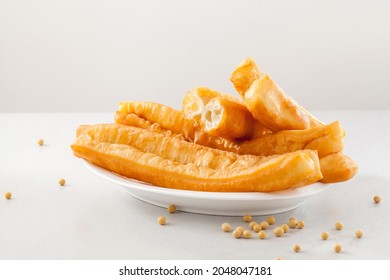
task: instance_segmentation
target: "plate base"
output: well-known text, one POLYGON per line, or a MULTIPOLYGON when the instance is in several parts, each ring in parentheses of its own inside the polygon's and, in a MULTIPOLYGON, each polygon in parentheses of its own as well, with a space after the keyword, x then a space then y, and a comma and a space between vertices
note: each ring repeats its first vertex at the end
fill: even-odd
POLYGON ((271 215, 291 211, 301 206, 305 202, 300 202, 300 203, 288 206, 282 207, 274 207, 262 210, 258 210, 254 211, 255 208, 247 207, 239 207, 239 209, 232 209, 232 211, 224 209, 223 210, 214 208, 210 210, 210 207, 203 209, 196 207, 189 207, 185 205, 181 205, 179 201, 176 203, 170 203, 168 204, 163 201, 152 199, 147 199, 141 196, 136 195, 131 192, 126 189, 128 188, 123 187, 124 192, 125 192, 131 196, 136 199, 159 207, 166 208, 171 204, 175 205, 179 211, 198 214, 214 215, 219 216, 243 216, 249 213, 253 216, 271 215))

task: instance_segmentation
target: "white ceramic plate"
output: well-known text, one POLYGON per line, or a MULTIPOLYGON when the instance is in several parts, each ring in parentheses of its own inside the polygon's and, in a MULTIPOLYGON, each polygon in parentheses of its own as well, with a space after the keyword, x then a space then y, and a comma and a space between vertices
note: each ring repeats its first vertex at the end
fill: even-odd
POLYGON ((329 184, 316 183, 309 186, 288 190, 269 193, 223 193, 192 191, 180 190, 158 187, 142 182, 126 178, 84 161, 87 168, 97 175, 102 177, 107 180, 117 184, 123 187, 127 193, 140 200, 162 207, 166 207, 171 204, 176 205, 177 209, 181 211, 204 214, 231 216, 241 216, 246 214, 257 215, 265 215, 274 214, 291 210, 296 208, 311 197, 323 191, 328 188, 329 184))

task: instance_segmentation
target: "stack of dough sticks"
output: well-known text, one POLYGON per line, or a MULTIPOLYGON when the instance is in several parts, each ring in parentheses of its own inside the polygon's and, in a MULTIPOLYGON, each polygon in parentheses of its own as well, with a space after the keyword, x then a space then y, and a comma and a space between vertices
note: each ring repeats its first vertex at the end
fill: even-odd
POLYGON ((83 125, 78 128, 76 140, 72 146, 75 155, 118 174, 158 186, 178 189, 219 192, 269 192, 305 186, 318 181, 327 182, 340 182, 352 178, 357 171, 357 166, 351 159, 342 153, 344 132, 339 121, 324 125, 284 93, 268 76, 261 72, 253 59, 247 59, 237 67, 230 78, 242 99, 203 87, 194 88, 184 96, 182 110, 177 110, 165 105, 151 102, 120 102, 118 110, 115 114, 115 124, 83 125))

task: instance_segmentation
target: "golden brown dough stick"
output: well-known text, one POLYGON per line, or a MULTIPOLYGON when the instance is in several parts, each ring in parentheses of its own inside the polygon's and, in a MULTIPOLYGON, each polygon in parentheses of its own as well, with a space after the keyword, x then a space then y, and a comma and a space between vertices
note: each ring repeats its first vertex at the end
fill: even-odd
POLYGON ((140 117, 138 115, 131 113, 125 113, 120 111, 116 111, 114 118, 116 123, 128 125, 146 129, 150 131, 164 134, 166 136, 171 136, 180 137, 184 140, 184 136, 181 134, 174 134, 171 130, 162 128, 157 122, 153 123, 150 121, 140 117))
POLYGON ((247 58, 237 66, 237 67, 233 72, 230 77, 230 80, 233 84, 238 93, 243 97, 245 96, 245 93, 256 79, 259 79, 262 74, 261 70, 260 70, 255 61, 251 58, 247 58))
POLYGON ((78 136, 91 127, 89 126, 91 125, 80 125, 76 130, 76 136, 78 136))
MULTIPOLYGON (((320 164, 323 175, 322 182, 332 183, 344 181, 353 177, 357 171, 357 167, 355 163, 341 152, 337 153, 337 151, 342 151, 343 145, 342 140, 344 133, 338 121, 331 124, 306 130, 288 131, 279 132, 267 135, 267 137, 255 140, 238 142, 219 137, 215 137, 203 132, 202 130, 196 130, 194 142, 205 146, 242 154, 264 155, 281 154, 307 148, 316 149, 320 152, 320 164)), ((118 123, 145 128, 151 131, 162 133, 168 135, 179 137, 178 135, 170 133, 170 131, 162 128, 156 123, 152 124, 136 116, 132 116, 131 118, 123 119, 116 117, 118 123)), ((126 114, 121 115, 126 117, 126 114)))
POLYGON ((233 102, 228 99, 217 97, 208 102, 204 109, 201 120, 201 125, 205 132, 215 136, 219 136, 234 139, 248 139, 257 138, 262 136, 269 131, 255 119, 246 107, 239 103, 233 102))
MULTIPOLYGON (((143 108, 153 107, 154 114, 151 116, 142 111, 142 118, 153 123, 157 122, 163 128, 171 131, 175 134, 180 134, 185 135, 186 132, 191 131, 191 134, 187 133, 186 139, 201 145, 242 154, 250 154, 264 156, 279 154, 305 149, 310 149, 317 150, 320 157, 333 153, 339 152, 343 150, 343 143, 344 131, 341 126, 339 120, 330 124, 303 130, 282 131, 275 133, 270 133, 256 139, 241 141, 236 141, 221 137, 216 137, 208 134, 191 123, 181 121, 183 119, 189 120, 185 118, 182 112, 161 104, 151 103, 145 104, 141 104, 138 109, 133 111, 139 111, 143 108), (179 121, 175 122, 168 122, 154 117, 164 113, 159 113, 160 110, 170 116, 175 116, 179 121), (192 124, 192 129, 188 127, 192 124)), ((132 121, 116 117, 116 122, 127 125, 138 126, 137 121, 132 121)), ((135 102, 131 107, 139 107, 135 102)))
POLYGON ((350 179, 358 172, 358 166, 351 158, 340 152, 336 153, 330 154, 320 159, 321 171, 323 175, 323 179, 321 179, 321 182, 328 183, 333 183, 345 181, 350 179))
POLYGON ((291 98, 285 94, 283 90, 267 75, 261 71, 253 59, 249 58, 242 62, 232 73, 230 79, 238 92, 244 99, 249 109, 255 118, 261 122, 265 126, 272 131, 276 131, 292 129, 302 129, 317 126, 323 124, 306 110, 291 98), (249 89, 253 87, 246 98, 246 93, 249 89), (253 85, 254 81, 258 84, 253 85))
MULTIPOLYGON (((161 122, 157 123, 151 121, 150 122, 146 115, 146 119, 140 117, 134 114, 133 113, 131 117, 127 117, 128 114, 120 111, 117 111, 115 115, 115 122, 119 124, 138 127, 146 129, 150 131, 157 132, 178 137, 184 137, 182 132, 183 128, 179 125, 188 125, 188 122, 177 122, 176 124, 172 124, 165 122, 161 122), (161 127, 160 123, 164 123, 165 127, 161 127)), ((234 152, 238 153, 239 147, 237 142, 233 140, 227 139, 222 137, 218 137, 210 135, 205 132, 199 127, 193 126, 192 138, 187 137, 185 140, 199 144, 208 147, 234 152)), ((155 104, 155 105, 161 109, 164 107, 168 107, 163 110, 167 111, 170 110, 178 119, 185 118, 182 112, 166 106, 159 104, 155 104)))
MULTIPOLYGON (((122 119, 125 122, 134 123, 134 126, 141 128, 147 128, 155 124, 159 126, 159 124, 157 123, 153 123, 133 113, 129 113, 120 111, 116 111, 116 113, 114 117, 115 121, 118 119, 122 119)), ((166 131, 161 128, 161 132, 166 131)))
POLYGON ((222 137, 219 137, 211 135, 203 131, 202 129, 198 128, 195 132, 195 137, 193 141, 194 143, 208 147, 225 151, 233 152, 238 153, 240 149, 240 144, 236 141, 235 140, 222 137))
POLYGON ((187 118, 195 120, 195 123, 199 125, 208 133, 215 136, 219 136, 232 139, 237 138, 244 138, 248 139, 253 138, 257 138, 263 135, 269 131, 255 119, 253 117, 244 103, 237 98, 231 95, 223 93, 203 87, 197 87, 186 94, 183 100, 183 106, 182 110, 187 118))
POLYGON ((329 154, 339 152, 343 150, 343 138, 345 134, 339 121, 335 121, 335 122, 325 125, 303 130, 288 130, 267 134, 260 138, 242 142, 238 153, 243 154, 250 154, 266 156, 273 154, 281 154, 294 151, 306 149, 310 149, 318 151, 318 156, 321 158, 329 154))
MULTIPOLYGON (((327 155, 320 158, 320 165, 323 178, 319 181, 326 183, 333 183, 345 181, 350 179, 358 172, 358 167, 352 159, 340 152, 327 155)), ((135 115, 133 115, 126 119, 127 121, 127 125, 141 127, 157 133, 161 133, 166 136, 177 137, 183 139, 182 135, 178 134, 172 134, 170 130, 163 129, 156 123, 153 124, 135 115)), ((202 134, 198 134, 200 138, 198 142, 206 143, 209 147, 213 147, 228 151, 241 152, 241 146, 239 146, 233 142, 225 141, 216 141, 221 138, 212 137, 209 135, 204 133, 202 134), (222 142, 224 146, 221 146, 222 142), (231 144, 227 146, 226 144, 231 144)), ((77 135, 79 135, 91 126, 83 125, 78 128, 77 135)), ((122 116, 130 116, 126 114, 119 114, 122 116)), ((263 150, 263 154, 266 154, 263 150)))
POLYGON ((273 131, 305 129, 321 125, 323 124, 312 116, 290 97, 267 75, 262 75, 261 77, 254 81, 245 94, 245 102, 255 119, 256 119, 269 129, 273 131))
POLYGON ((273 191, 297 187, 315 182, 322 178, 317 155, 315 151, 307 150, 277 156, 265 157, 246 155, 241 155, 205 147, 176 138, 134 127, 113 124, 92 126, 81 133, 72 146, 75 155, 85 159, 95 164, 124 176, 164 187, 202 191, 234 192, 273 191))
POLYGON ((204 132, 201 128, 196 126, 193 122, 186 118, 183 112, 161 104, 149 102, 120 102, 120 111, 117 111, 115 115, 115 122, 121 124, 139 127, 158 132, 157 130, 146 126, 147 123, 153 124, 158 124, 160 129, 168 130, 175 134, 179 134, 184 136, 186 140, 202 145, 213 148, 217 148, 233 152, 238 152, 238 145, 235 141, 221 137, 212 136, 204 132), (127 118, 127 114, 137 115, 138 119, 134 117, 127 118), (154 113, 149 114, 150 111, 154 113), (142 122, 139 118, 143 120, 142 122))
MULTIPOLYGON (((158 103, 148 102, 119 102, 119 111, 123 113, 130 114, 134 114, 144 119, 153 123, 158 123, 162 128, 167 129, 171 131, 176 134, 181 134, 187 139, 193 141, 195 132, 195 127, 193 123, 190 119, 186 118, 184 114, 180 111, 174 109, 168 106, 163 105, 158 103)), ((127 120, 123 120, 124 122, 127 120)))
POLYGON ((117 124, 102 124, 93 126, 83 125, 80 134, 80 129, 77 130, 77 138, 83 134, 88 134, 93 141, 100 142, 105 142, 115 144, 129 145, 137 149, 146 153, 153 153, 163 158, 172 160, 181 164, 194 164, 199 167, 218 168, 224 168, 228 164, 233 162, 238 159, 239 155, 234 153, 227 152, 209 148, 191 143, 177 137, 173 137, 157 132, 136 127, 117 124))

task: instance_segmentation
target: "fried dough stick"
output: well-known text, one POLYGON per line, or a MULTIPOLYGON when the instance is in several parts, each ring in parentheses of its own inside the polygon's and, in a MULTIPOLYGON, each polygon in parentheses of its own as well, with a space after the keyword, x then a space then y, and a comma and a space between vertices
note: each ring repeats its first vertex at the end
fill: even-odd
POLYGON ((307 149, 317 150, 320 158, 332 153, 341 152, 343 149, 343 138, 345 134, 339 121, 336 121, 329 124, 302 130, 288 130, 267 134, 260 138, 242 142, 240 144, 239 154, 252 154, 265 156, 273 154, 281 154, 293 151, 307 149))
POLYGON ((247 108, 225 99, 216 97, 209 102, 205 107, 201 120, 201 125, 205 132, 211 135, 234 139, 240 138, 245 139, 257 138, 265 134, 265 128, 257 121, 253 118, 251 113, 247 109, 247 108))
POLYGON ((201 191, 224 192, 265 192, 274 191, 297 187, 313 183, 322 178, 317 155, 315 151, 308 150, 268 157, 261 157, 249 155, 242 155, 209 148, 192 143, 173 137, 165 136, 159 133, 151 132, 140 128, 114 124, 110 125, 95 125, 81 131, 72 147, 74 154, 104 168, 124 176, 146 182, 163 187, 201 191))
MULTIPOLYGON (((323 124, 302 107, 284 93, 272 79, 261 71, 253 59, 249 58, 242 62, 232 73, 230 79, 239 94, 243 97, 251 111, 257 119, 261 119, 264 125, 271 129, 302 128, 319 126, 323 124)), ((320 153, 320 164, 324 178, 320 181, 329 183, 346 181, 352 178, 358 172, 358 167, 352 159, 340 152, 322 156, 320 153)))
MULTIPOLYGON (((324 126, 305 130, 287 131, 283 131, 267 135, 261 138, 248 141, 236 142, 220 137, 214 137, 200 131, 196 130, 194 134, 196 137, 195 142, 202 145, 241 154, 267 155, 278 154, 282 154, 303 149, 313 149, 319 151, 321 169, 323 174, 322 182, 339 182, 347 180, 353 177, 357 171, 357 165, 350 159, 341 153, 343 149, 343 144, 342 139, 345 134, 338 121, 324 126)), ((136 115, 117 112, 115 117, 117 123, 145 128, 145 129, 177 137, 179 136, 170 132, 167 127, 163 128, 157 123, 153 123, 145 120, 136 115)), ((177 127, 175 131, 180 131, 177 127)))
POLYGON ((183 135, 186 140, 192 142, 209 147, 234 152, 238 152, 240 146, 234 141, 226 138, 213 136, 206 133, 201 128, 185 117, 183 112, 158 103, 146 102, 121 102, 119 105, 119 111, 116 112, 115 117, 115 122, 121 124, 145 128, 145 120, 153 124, 157 123, 161 129, 169 130, 175 134, 183 135), (130 114, 136 115, 144 120, 139 120, 133 116, 129 118, 126 116, 130 114))
POLYGON ((244 100, 255 119, 256 119, 269 129, 273 131, 305 129, 323 125, 309 113, 305 110, 294 100, 290 97, 267 75, 262 75, 259 79, 255 80, 245 94, 244 100))
MULTIPOLYGON (((125 124, 149 130, 150 131, 160 133, 166 135, 164 136, 169 136, 180 137, 181 139, 185 139, 183 135, 182 134, 174 133, 171 130, 162 128, 160 124, 156 122, 152 122, 148 120, 146 120, 133 113, 126 113, 119 111, 117 111, 114 116, 115 122, 121 124, 125 124)), ((82 131, 84 127, 85 126, 80 126, 78 130, 82 131)))
MULTIPOLYGON (((158 123, 162 128, 167 129, 171 131, 176 134, 181 134, 187 139, 192 141, 195 137, 195 132, 196 128, 191 120, 186 118, 182 112, 161 104, 150 102, 119 102, 119 112, 126 114, 133 114, 137 115, 142 118, 153 123, 158 123)), ((121 118, 120 120, 126 121, 121 118)))
POLYGON ((187 92, 183 100, 183 105, 182 110, 187 118, 192 119, 203 128, 204 131, 211 135, 234 139, 238 138, 245 139, 251 139, 260 137, 269 131, 264 126, 254 119, 251 113, 243 102, 234 96, 206 88, 202 87, 198 87, 188 92, 187 92))
POLYGON ((223 150, 235 152, 241 154, 250 154, 262 156, 266 156, 276 154, 281 154, 306 149, 310 149, 317 150, 320 158, 328 154, 339 152, 343 150, 343 143, 344 131, 338 121, 325 125, 309 129, 301 130, 282 131, 275 133, 270 133, 256 139, 241 141, 235 141, 224 138, 207 135, 185 118, 182 112, 161 104, 145 102, 122 102, 120 106, 121 110, 120 115, 116 114, 116 122, 127 125, 137 126, 137 122, 133 122, 125 119, 123 114, 135 114, 153 123, 157 123, 164 129, 170 130, 174 133, 183 135, 192 142, 206 146, 223 150), (165 115, 170 116, 170 121, 163 120, 165 115))
POLYGON ((253 59, 248 58, 239 65, 232 73, 230 79, 237 90, 243 98, 248 108, 254 117, 267 128, 272 131, 303 129, 315 127, 323 124, 284 92, 269 76, 261 71, 253 59))
POLYGON ((238 93, 244 98, 246 92, 255 80, 261 78, 259 77, 263 74, 256 63, 252 58, 247 58, 239 64, 236 68, 232 73, 230 77, 230 80, 233 84, 238 93))

